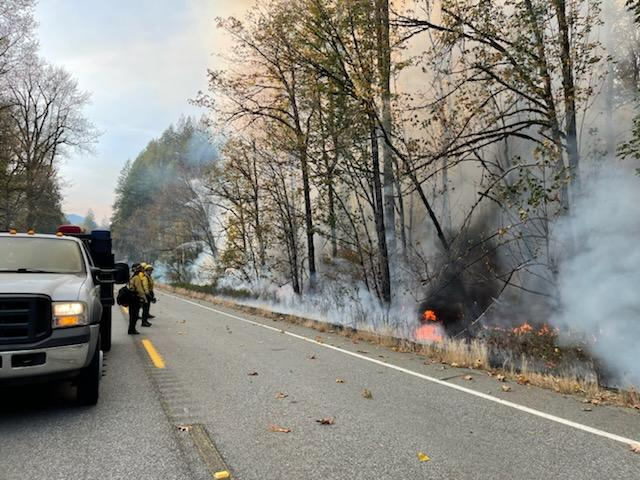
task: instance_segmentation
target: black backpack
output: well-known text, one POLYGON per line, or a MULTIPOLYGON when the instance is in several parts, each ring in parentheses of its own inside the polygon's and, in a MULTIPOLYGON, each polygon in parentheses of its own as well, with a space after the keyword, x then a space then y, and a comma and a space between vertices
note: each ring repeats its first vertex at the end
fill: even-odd
POLYGON ((133 293, 129 288, 127 284, 118 290, 117 299, 116 297, 117 304, 121 306, 128 307, 131 301, 133 293))

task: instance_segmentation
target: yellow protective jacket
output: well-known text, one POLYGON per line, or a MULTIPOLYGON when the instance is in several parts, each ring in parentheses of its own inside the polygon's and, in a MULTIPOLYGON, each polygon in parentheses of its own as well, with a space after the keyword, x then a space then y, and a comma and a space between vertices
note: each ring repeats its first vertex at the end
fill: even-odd
POLYGON ((139 277, 144 293, 145 297, 146 296, 150 295, 150 290, 149 286, 148 277, 144 272, 140 272, 136 275, 139 277))
POLYGON ((151 295, 153 295, 154 291, 154 281, 151 275, 147 273, 145 273, 148 289, 151 295))
POLYGON ((130 290, 132 290, 143 303, 146 303, 147 301, 145 290, 140 274, 136 274, 131 277, 129 285, 130 290))

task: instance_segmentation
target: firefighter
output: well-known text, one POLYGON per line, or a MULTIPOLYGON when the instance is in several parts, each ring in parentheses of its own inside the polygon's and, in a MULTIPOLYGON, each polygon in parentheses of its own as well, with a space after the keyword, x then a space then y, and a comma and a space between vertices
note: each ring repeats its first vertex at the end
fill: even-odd
POLYGON ((151 303, 156 303, 156 300, 154 290, 154 281, 152 277, 153 270, 153 266, 149 264, 145 264, 144 268, 145 278, 145 285, 148 292, 147 298, 148 302, 146 305, 146 311, 147 312, 143 311, 143 318, 145 315, 147 319, 155 318, 156 317, 150 314, 150 307, 151 303))
POLYGON ((129 284, 129 288, 132 292, 129 304, 129 323, 128 334, 134 335, 139 333, 136 329, 136 325, 140 309, 147 301, 143 285, 139 274, 142 270, 142 266, 137 263, 132 265, 132 275, 129 284))
POLYGON ((139 270, 137 274, 143 292, 144 300, 145 300, 141 305, 142 314, 141 319, 142 320, 141 327, 151 327, 152 325, 149 321, 149 309, 150 297, 149 280, 146 274, 147 263, 141 261, 139 270))

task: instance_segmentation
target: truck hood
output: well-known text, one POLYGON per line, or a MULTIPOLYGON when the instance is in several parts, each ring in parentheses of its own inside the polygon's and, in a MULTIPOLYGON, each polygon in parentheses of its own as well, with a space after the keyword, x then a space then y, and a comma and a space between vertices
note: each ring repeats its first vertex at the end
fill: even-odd
POLYGON ((20 273, 0 273, 0 294, 41 294, 49 296, 54 301, 69 301, 78 300, 80 290, 87 278, 85 274, 42 274, 20 273))

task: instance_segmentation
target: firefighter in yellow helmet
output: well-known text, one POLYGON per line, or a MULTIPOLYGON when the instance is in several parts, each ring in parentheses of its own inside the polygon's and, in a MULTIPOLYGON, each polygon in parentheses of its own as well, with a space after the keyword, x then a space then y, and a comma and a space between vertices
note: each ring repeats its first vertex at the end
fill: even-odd
MULTIPOLYGON (((146 305, 146 319, 156 318, 150 314, 150 303, 156 303, 156 299, 154 291, 154 281, 152 276, 153 270, 153 266, 149 264, 145 264, 144 268, 145 278, 145 283, 148 293, 148 297, 147 295, 148 302, 146 305)), ((143 315, 144 317, 144 310, 143 315)))
POLYGON ((138 318, 138 316, 141 306, 143 307, 147 300, 143 284, 139 275, 143 270, 140 264, 134 264, 132 267, 132 275, 129 284, 129 288, 132 293, 129 305, 129 324, 128 333, 134 335, 139 333, 136 329, 136 325, 138 318))

